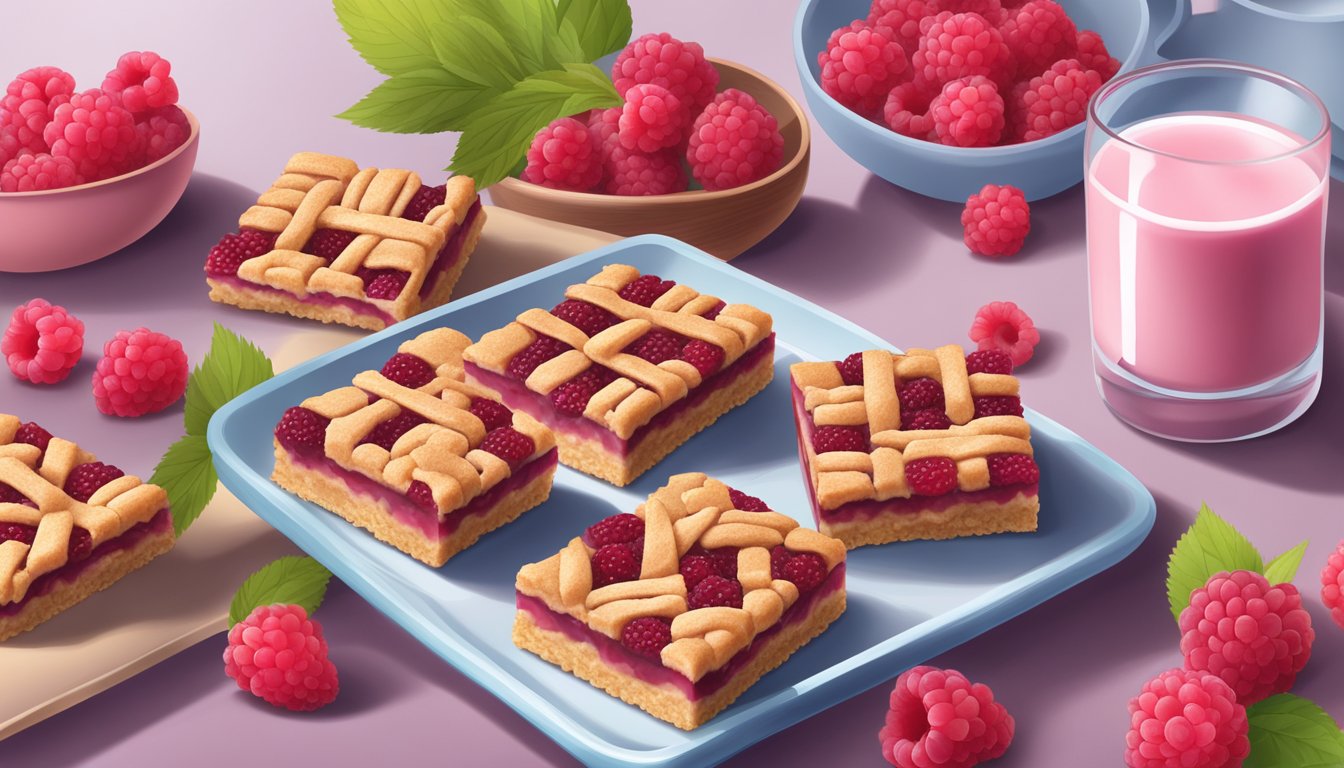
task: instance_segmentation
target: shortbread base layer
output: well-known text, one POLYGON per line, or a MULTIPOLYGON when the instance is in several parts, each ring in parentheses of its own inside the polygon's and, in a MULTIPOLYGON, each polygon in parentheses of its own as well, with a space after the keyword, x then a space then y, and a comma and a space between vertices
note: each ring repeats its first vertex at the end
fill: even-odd
POLYGON ((1019 490, 1007 500, 958 500, 957 496, 973 496, 977 495, 955 493, 948 497, 938 497, 932 500, 940 503, 939 508, 911 511, 912 499, 899 499, 902 504, 885 507, 879 502, 861 502, 874 507, 873 513, 860 516, 848 513, 845 505, 833 511, 817 510, 816 519, 819 532, 843 541, 848 548, 914 540, 942 540, 962 537, 1016 532, 1021 533, 1037 531, 1039 502, 1034 485, 1030 491, 1019 490))
POLYGON ((277 444, 275 467, 271 479, 280 487, 337 515, 372 534, 376 538, 433 567, 440 567, 452 557, 476 543, 485 534, 513 521, 548 498, 558 461, 554 449, 521 467, 514 474, 462 508, 448 513, 442 521, 434 520, 404 497, 334 465, 324 458, 311 460, 294 456, 277 444))
POLYGON ((778 623, 760 635, 725 665, 696 683, 650 659, 635 655, 613 640, 594 631, 572 617, 549 610, 539 599, 520 594, 513 632, 513 643, 614 696, 688 732, 707 722, 732 703, 763 676, 784 663, 794 653, 827 629, 846 609, 843 564, 816 590, 787 610, 778 623))
POLYGON ((70 565, 46 575, 50 580, 40 586, 34 585, 36 592, 25 599, 14 612, 0 616, 0 643, 30 630, 110 586, 172 548, 175 542, 171 514, 164 509, 156 515, 132 544, 115 548, 100 555, 95 549, 88 560, 70 565))
POLYGON ((686 398, 659 414, 627 440, 622 440, 605 428, 583 417, 572 417, 557 413, 548 398, 529 390, 521 383, 466 362, 467 380, 493 391, 510 409, 521 410, 549 427, 555 435, 561 464, 619 486, 629 484, 696 434, 710 426, 726 413, 748 401, 770 383, 774 374, 774 338, 772 334, 730 366, 704 382, 686 398))

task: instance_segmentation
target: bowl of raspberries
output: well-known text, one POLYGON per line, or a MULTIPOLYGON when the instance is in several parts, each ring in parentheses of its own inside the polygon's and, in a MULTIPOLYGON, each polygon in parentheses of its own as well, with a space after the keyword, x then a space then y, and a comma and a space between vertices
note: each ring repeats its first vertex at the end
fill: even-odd
POLYGON ((1088 101, 1104 82, 1152 57, 1150 12, 1146 0, 805 0, 798 11, 794 35, 795 58, 810 108, 823 129, 850 156, 882 178, 923 195, 961 202, 988 183, 1011 185, 1023 190, 1028 200, 1044 199, 1082 180, 1083 128, 1088 101))
POLYGON ((796 207, 806 183, 810 150, 809 126, 801 107, 783 88, 761 74, 738 64, 705 56, 701 45, 676 39, 665 32, 639 36, 617 55, 610 69, 622 105, 558 119, 536 134, 521 172, 490 187, 492 203, 532 215, 628 236, 653 232, 676 237, 723 259, 732 259, 776 229, 796 207))
POLYGON ((97 87, 80 90, 71 74, 56 66, 38 66, 18 74, 0 94, 0 227, 7 235, 0 244, 0 272, 45 272, 73 267, 102 258, 133 243, 159 224, 182 196, 191 175, 197 153, 199 125, 194 117, 178 105, 178 89, 168 61, 149 51, 133 51, 122 55, 97 87))

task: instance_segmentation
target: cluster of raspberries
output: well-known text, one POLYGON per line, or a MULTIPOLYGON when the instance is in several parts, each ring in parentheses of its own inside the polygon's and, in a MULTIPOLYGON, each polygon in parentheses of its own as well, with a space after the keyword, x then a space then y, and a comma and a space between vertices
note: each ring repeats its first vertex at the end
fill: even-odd
POLYGON ((1022 4, 987 0, 971 3, 952 0, 873 0, 869 15, 834 31, 818 58, 823 90, 849 109, 906 136, 957 147, 982 147, 1013 144, 1045 138, 1083 121, 1089 97, 1118 71, 1121 62, 1111 57, 1098 33, 1079 29, 1055 0, 1031 0, 1022 4))
POLYGON ((122 55, 100 86, 77 93, 73 76, 55 66, 40 66, 19 74, 0 96, 0 192, 9 193, 57 189, 112 178, 156 162, 186 142, 191 130, 186 114, 177 106, 178 88, 170 74, 171 64, 156 53, 133 51, 122 55))
POLYGON ((528 151, 522 178, 532 183, 563 190, 633 196, 669 194, 689 189, 688 173, 706 190, 730 189, 761 179, 780 167, 784 142, 775 117, 749 94, 734 88, 717 93, 719 75, 697 43, 680 41, 665 32, 638 37, 619 54, 612 69, 613 83, 624 105, 556 120, 537 133, 528 151))

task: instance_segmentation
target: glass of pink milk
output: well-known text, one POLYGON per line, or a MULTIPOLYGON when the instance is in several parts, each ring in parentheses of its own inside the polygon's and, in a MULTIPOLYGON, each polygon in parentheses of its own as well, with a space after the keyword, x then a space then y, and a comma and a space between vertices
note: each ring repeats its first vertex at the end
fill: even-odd
POLYGON ((1309 407, 1320 387, 1322 360, 1324 238, 1330 158, 1330 121, 1321 100, 1300 84, 1282 75, 1231 61, 1183 60, 1137 70, 1105 84, 1089 104, 1085 160, 1087 242, 1095 371, 1103 400, 1121 419, 1142 430, 1171 439, 1206 442, 1238 440, 1261 435, 1291 423, 1309 407))

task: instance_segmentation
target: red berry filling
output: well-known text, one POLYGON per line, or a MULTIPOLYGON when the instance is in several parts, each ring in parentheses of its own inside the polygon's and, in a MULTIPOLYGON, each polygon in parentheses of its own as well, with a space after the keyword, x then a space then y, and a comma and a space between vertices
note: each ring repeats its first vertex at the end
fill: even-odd
POLYGON ((0 503, 6 503, 21 504, 35 507, 35 504, 10 486, 4 483, 0 483, 0 503))
POLYGON ((376 425, 362 440, 361 444, 368 443, 378 445, 386 450, 391 451, 397 440, 413 428, 428 421, 419 414, 409 411, 404 411, 398 415, 376 425))
POLYGON ((771 562, 772 578, 791 581, 802 594, 815 589, 824 582, 829 572, 823 559, 814 553, 793 552, 781 545, 773 548, 771 552, 771 562))
POLYGON ((830 425, 817 427, 813 436, 813 447, 817 454, 838 451, 846 451, 869 452, 869 439, 860 428, 855 427, 830 425))
POLYGON ((682 558, 679 569, 688 590, 693 590, 701 581, 711 576, 719 575, 715 564, 710 557, 703 555, 688 555, 682 558))
POLYGON ((852 386, 862 385, 864 382, 862 352, 857 352, 848 356, 844 361, 837 363, 837 367, 842 377, 844 384, 852 386))
POLYGON ((974 351, 966 356, 966 362, 968 374, 982 373, 1011 375, 1013 368, 1011 357, 1003 351, 992 349, 974 351))
POLYGON ((1039 468, 1032 456, 1024 454, 995 454, 989 456, 987 460, 991 486, 1001 486, 1023 484, 1034 484, 1039 482, 1040 474, 1039 468))
POLYGON ((541 364, 552 359, 569 350, 569 346, 554 338, 546 336, 538 336, 531 344, 513 357, 508 364, 507 373, 515 379, 524 380, 541 364))
POLYGON ((635 541, 644 535, 645 527, 644 520, 633 514, 623 513, 610 516, 586 528, 585 538, 590 547, 599 548, 611 544, 627 544, 635 541))
POLYGON ((1016 396, 983 396, 973 398, 975 419, 992 416, 1023 416, 1023 410, 1020 398, 1016 396))
POLYGON ((36 532, 36 526, 22 524, 20 523, 0 523, 0 541, 8 541, 13 540, 30 545, 33 543, 36 532))
POLYGON ((737 580, 715 575, 710 575, 701 580, 688 594, 688 606, 693 610, 709 607, 724 607, 741 608, 743 603, 743 590, 741 585, 737 580))
POLYGON ((313 455, 323 453, 326 429, 331 421, 308 409, 296 406, 287 410, 275 429, 275 436, 282 446, 296 453, 313 455))
POLYGON ((730 499, 735 508, 742 511, 759 512, 770 511, 770 508, 759 498, 748 495, 736 489, 729 489, 730 499))
POLYGON ((681 359, 689 363, 697 369, 703 379, 717 373, 722 366, 725 358, 724 350, 716 345, 697 339, 687 341, 681 352, 681 359))
POLYGON ((944 457, 932 457, 918 459, 908 462, 905 467, 907 484, 915 495, 936 496, 949 493, 957 487, 957 466, 954 460, 944 457))
POLYGON ((303 247, 302 252, 317 256, 328 262, 334 261, 355 239, 357 235, 351 232, 333 229, 317 229, 303 247))
POLYGON ((642 549, 638 555, 630 544, 609 544, 598 548, 594 553, 591 561, 594 589, 616 583, 639 579, 641 567, 642 549))
POLYGON ((656 365, 669 360, 679 359, 682 349, 682 342, 676 335, 666 331, 655 329, 636 340, 626 348, 626 352, 656 365))
POLYGON ((655 275, 645 274, 637 278, 622 288, 618 294, 622 299, 642 306, 651 307, 656 300, 677 284, 672 281, 665 281, 655 275))
POLYGON ((707 550, 705 553, 718 574, 725 579, 737 579, 738 551, 734 548, 722 548, 714 550, 707 550))
POLYGON ((242 263, 252 258, 260 256, 273 250, 277 235, 253 229, 242 229, 238 234, 225 234, 209 252, 205 267, 206 274, 218 276, 235 276, 242 263))
POLYGON ((594 366, 553 390, 549 397, 556 410, 567 415, 577 417, 582 416, 592 396, 608 385, 615 378, 614 373, 604 367, 594 366))
POLYGON ((480 446, 482 450, 495 455, 507 462, 511 469, 515 469, 535 452, 535 443, 531 438, 510 427, 504 427, 489 432, 480 446))
POLYGON ((117 467, 99 462, 91 462, 75 466, 71 471, 65 483, 64 488, 65 493, 74 499, 82 503, 87 503, 90 497, 99 489, 108 483, 124 476, 124 472, 117 467))
POLYGON ((421 186, 408 204, 400 217, 413 221, 422 222, 429 213, 436 207, 445 203, 446 197, 446 184, 436 186, 421 186))
MULTIPOLYGON (((84 560, 91 554, 92 546, 91 536, 86 529, 79 527, 74 527, 67 548, 67 562, 78 562, 84 560)), ((0 542, 14 540, 29 545, 33 544, 37 531, 37 526, 15 523, 0 523, 0 542)), ((29 506, 34 506, 28 501, 29 506)))
POLYGON ((619 320, 616 316, 604 309, 593 304, 579 300, 567 299, 554 307, 551 312, 554 316, 576 327, 586 335, 592 337, 616 324, 619 320))
POLYGON ((435 370, 423 359, 415 355, 400 352, 393 355, 382 368, 381 372, 384 377, 404 387, 416 389, 430 383, 436 376, 435 370))
POLYGON ((661 650, 672 641, 670 620, 659 617, 642 617, 630 621, 622 630, 622 643, 636 653, 655 659, 661 659, 661 650))
POLYGON ((483 398, 472 398, 469 407, 469 411, 483 422, 487 433, 500 428, 510 426, 512 422, 512 411, 501 403, 483 398))
POLYGON ((355 274, 363 281, 365 293, 369 299, 388 300, 396 300, 401 294, 409 279, 410 274, 403 271, 391 269, 378 269, 360 268, 355 274))
POLYGON ((14 443, 22 443, 34 446, 45 452, 52 437, 51 433, 41 427, 34 422, 25 422, 17 431, 13 439, 14 443))
POLYGON ((905 382, 898 391, 898 397, 902 411, 918 411, 930 409, 944 410, 945 406, 945 398, 942 386, 939 382, 927 377, 922 377, 905 382))
POLYGON ((936 408, 914 411, 902 411, 901 429, 906 431, 915 430, 944 430, 950 428, 951 422, 943 410, 936 408))
POLYGON ((410 500, 417 506, 426 511, 435 514, 439 513, 438 506, 433 497, 432 490, 426 483, 418 480, 413 480, 408 488, 407 495, 410 500))

